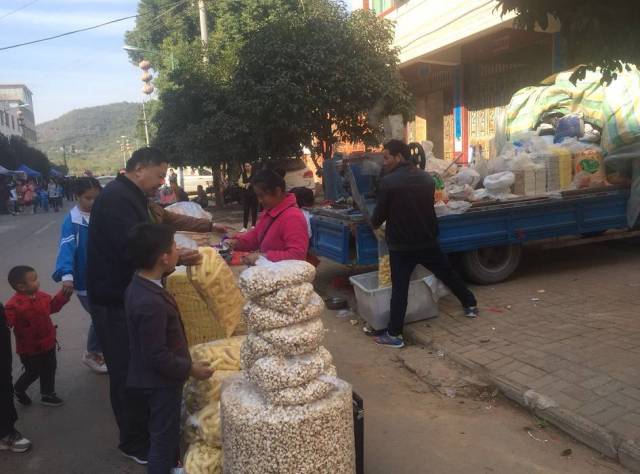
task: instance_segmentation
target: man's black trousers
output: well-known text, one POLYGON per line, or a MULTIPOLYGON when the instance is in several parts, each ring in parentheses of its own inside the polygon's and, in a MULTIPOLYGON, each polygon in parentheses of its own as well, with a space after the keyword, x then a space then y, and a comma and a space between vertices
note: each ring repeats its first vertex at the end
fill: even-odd
POLYGON ((127 454, 147 458, 149 449, 149 411, 146 398, 140 391, 128 389, 126 385, 130 357, 129 344, 129 337, 124 308, 98 305, 91 304, 92 310, 91 314, 96 333, 103 349, 103 354, 108 370, 110 385, 110 397, 112 407, 120 433, 119 449, 127 454))
POLYGON ((392 285, 392 293, 390 309, 390 321, 388 327, 389 334, 396 336, 402 334, 403 327, 406 314, 408 295, 411 275, 417 265, 421 265, 428 269, 437 278, 444 283, 459 300, 464 307, 475 307, 477 303, 473 294, 462 279, 453 268, 446 254, 437 245, 427 249, 410 251, 389 251, 392 285))

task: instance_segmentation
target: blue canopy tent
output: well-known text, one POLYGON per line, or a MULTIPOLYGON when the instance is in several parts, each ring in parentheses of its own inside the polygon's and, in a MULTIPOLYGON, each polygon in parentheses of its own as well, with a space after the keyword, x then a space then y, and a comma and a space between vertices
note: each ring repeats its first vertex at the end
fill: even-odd
POLYGON ((32 169, 25 165, 20 165, 17 169, 16 171, 22 172, 26 174, 29 177, 35 178, 42 177, 41 173, 32 169))

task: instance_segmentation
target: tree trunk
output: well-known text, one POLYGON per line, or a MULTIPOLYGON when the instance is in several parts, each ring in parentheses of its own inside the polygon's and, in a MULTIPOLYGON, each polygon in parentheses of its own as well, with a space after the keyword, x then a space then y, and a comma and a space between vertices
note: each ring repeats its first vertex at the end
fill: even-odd
POLYGON ((222 171, 220 165, 215 165, 213 168, 214 189, 216 206, 218 208, 224 208, 224 193, 222 175, 222 171))

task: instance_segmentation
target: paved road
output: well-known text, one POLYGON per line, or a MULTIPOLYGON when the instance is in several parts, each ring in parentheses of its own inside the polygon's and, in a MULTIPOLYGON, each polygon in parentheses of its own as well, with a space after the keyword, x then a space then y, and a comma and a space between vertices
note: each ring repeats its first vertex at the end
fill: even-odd
MULTIPOLYGON (((368 474, 399 474, 432 473, 437 474, 490 473, 605 473, 624 472, 619 466, 603 459, 596 453, 552 429, 537 432, 538 442, 528 435, 523 428, 536 426, 530 415, 503 400, 494 404, 464 399, 445 399, 433 393, 399 363, 393 350, 376 346, 355 326, 327 311, 324 318, 327 329, 327 347, 333 352, 340 375, 351 382, 364 399, 366 406, 366 461, 368 474), (569 448, 573 451, 571 457, 562 457, 560 452, 569 448)), ((45 408, 37 404, 27 409, 19 406, 19 428, 35 442, 35 450, 25 455, 0 454, 0 472, 10 474, 113 474, 144 473, 143 469, 121 458, 115 449, 116 435, 108 402, 106 378, 91 373, 79 362, 83 351, 88 319, 75 299, 54 319, 58 324, 62 349, 59 353, 58 392, 67 402, 62 408, 45 408)), ((31 264, 40 271, 43 290, 53 292, 58 288, 50 279, 56 253, 58 228, 63 214, 13 217, 0 215, 0 298, 7 300, 11 292, 3 276, 12 265, 31 264)), ((324 263, 319 283, 324 287, 328 278, 345 270, 324 263)), ((14 366, 14 377, 21 368, 17 362, 14 366)))

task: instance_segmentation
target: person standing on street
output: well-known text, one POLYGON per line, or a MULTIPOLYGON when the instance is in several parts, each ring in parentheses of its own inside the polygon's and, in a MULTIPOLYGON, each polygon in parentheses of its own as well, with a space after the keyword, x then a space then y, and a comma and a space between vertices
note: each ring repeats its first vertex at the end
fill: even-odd
POLYGON ((201 381, 210 378, 214 371, 206 363, 192 362, 178 307, 174 299, 164 288, 162 282, 163 276, 174 271, 179 256, 174 239, 174 230, 166 224, 139 224, 132 229, 128 237, 128 250, 137 271, 126 291, 125 308, 131 346, 131 359, 127 382, 128 387, 145 399, 150 413, 149 425, 150 443, 148 466, 148 474, 167 474, 178 465, 180 437, 180 416, 183 386, 189 376, 201 381))
POLYGON ((32 445, 30 441, 22 436, 20 432, 16 430, 15 425, 18 418, 14 403, 14 395, 12 377, 12 352, 9 327, 8 327, 5 315, 4 307, 0 303, 0 451, 7 450, 17 453, 23 453, 29 450, 32 445))
POLYGON ((257 219, 258 207, 258 200, 252 184, 253 172, 252 165, 249 163, 244 163, 241 175, 238 181, 238 184, 242 190, 243 214, 243 232, 249 229, 249 217, 251 214, 251 227, 255 227, 257 219))
POLYGON ((404 346, 402 334, 407 305, 410 277, 417 265, 422 265, 430 271, 450 289, 463 305, 465 316, 474 318, 478 316, 477 302, 473 294, 452 267, 447 256, 442 251, 438 242, 439 227, 434 208, 435 184, 430 175, 413 164, 408 146, 399 140, 390 140, 384 147, 384 174, 381 179, 377 196, 377 203, 371 219, 374 228, 379 229, 386 221, 386 240, 389 250, 392 286, 392 294, 390 308, 390 321, 387 329, 376 334, 375 341, 379 344, 399 348, 404 346))
MULTIPOLYGON (((213 223, 208 220, 173 215, 167 211, 154 212, 148 201, 164 183, 169 163, 162 152, 156 148, 146 147, 135 151, 127 163, 126 171, 105 187, 94 203, 91 215, 87 253, 87 287, 92 317, 108 370, 110 385, 111 404, 119 430, 119 448, 123 455, 141 464, 146 464, 149 452, 148 412, 146 399, 128 390, 126 386, 130 355, 129 339, 124 307, 125 291, 134 274, 134 266, 126 251, 128 233, 136 224, 165 222, 175 229, 202 232, 212 231, 213 223)), ((180 264, 197 264, 201 258, 197 250, 180 249, 180 264)))
POLYGON ((8 325, 13 328, 16 341, 16 349, 25 370, 14 385, 15 396, 20 404, 27 406, 33 403, 26 391, 39 378, 42 405, 57 407, 65 404, 55 393, 55 375, 57 367, 56 348, 57 344, 56 329, 51 319, 51 314, 58 313, 69 300, 68 296, 61 290, 53 297, 41 291, 37 273, 31 266, 16 266, 9 271, 8 278, 9 283, 16 292, 7 302, 5 310, 8 325))
MULTIPOLYGON (((78 204, 66 216, 62 226, 58 253, 55 270, 52 277, 55 282, 62 282, 63 290, 70 297, 75 291, 84 310, 89 314, 91 313, 87 292, 86 276, 87 268, 87 249, 90 217, 93 204, 101 189, 100 183, 95 178, 83 177, 77 181, 75 192, 78 198, 78 204)), ((103 374, 108 371, 104 361, 103 352, 92 321, 87 337, 86 352, 82 358, 83 363, 96 373, 103 374)))

